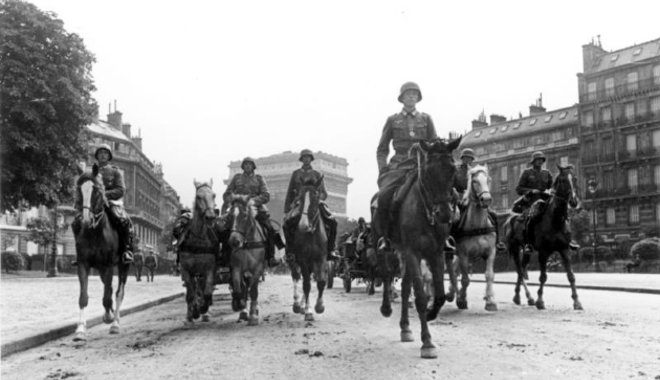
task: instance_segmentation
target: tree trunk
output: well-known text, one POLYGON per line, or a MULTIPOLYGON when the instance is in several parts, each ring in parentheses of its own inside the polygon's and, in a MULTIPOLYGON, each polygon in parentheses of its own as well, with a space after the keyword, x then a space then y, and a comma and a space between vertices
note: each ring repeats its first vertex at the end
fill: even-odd
POLYGON ((50 266, 48 272, 47 277, 54 277, 58 276, 57 265, 57 221, 58 223, 57 216, 57 212, 53 210, 53 233, 51 245, 51 251, 50 266))

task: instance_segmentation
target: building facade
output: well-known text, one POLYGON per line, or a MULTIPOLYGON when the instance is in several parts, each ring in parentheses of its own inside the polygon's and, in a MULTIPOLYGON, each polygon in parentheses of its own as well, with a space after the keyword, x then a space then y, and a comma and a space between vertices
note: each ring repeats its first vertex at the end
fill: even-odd
POLYGON ((495 114, 490 116, 490 124, 484 114, 472 122, 472 128, 463 138, 456 155, 464 148, 473 148, 477 157, 477 163, 487 165, 491 179, 492 209, 501 214, 509 213, 513 203, 519 196, 515 190, 521 173, 529 166, 532 153, 536 151, 543 151, 548 159, 544 166, 554 174, 558 171, 556 165, 573 164, 580 173, 579 144, 579 123, 578 106, 573 106, 550 111, 546 111, 539 98, 536 104, 529 107, 530 111, 529 116, 510 120, 495 114))
MULTIPOLYGON (((267 206, 270 210, 271 218, 278 222, 282 222, 284 205, 292 172, 301 167, 298 152, 287 151, 282 153, 255 159, 257 168, 255 172, 263 177, 268 187, 270 194, 270 201, 267 206)), ((346 218, 348 186, 352 181, 347 172, 348 162, 343 158, 319 151, 314 153, 315 159, 312 163, 313 168, 323 174, 328 197, 325 201, 336 217, 346 218)), ((232 161, 229 165, 229 179, 225 180, 225 185, 229 184, 234 175, 243 171, 240 167, 241 161, 232 161)))
POLYGON ((583 45, 583 72, 578 75, 581 150, 584 180, 594 179, 597 184, 596 191, 593 195, 587 191, 587 207, 595 207, 597 234, 602 241, 611 242, 617 239, 637 239, 660 230, 660 39, 609 52, 604 50, 599 42, 583 45))

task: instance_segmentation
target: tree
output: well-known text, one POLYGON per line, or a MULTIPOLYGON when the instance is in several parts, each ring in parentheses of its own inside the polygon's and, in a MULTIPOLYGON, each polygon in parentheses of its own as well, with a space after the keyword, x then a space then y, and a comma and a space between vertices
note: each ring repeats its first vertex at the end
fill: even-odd
POLYGON ((570 217, 570 225, 572 237, 576 242, 583 243, 585 239, 585 237, 589 235, 592 227, 591 224, 591 218, 590 213, 583 209, 573 213, 570 217))
POLYGON ((93 55, 87 51, 80 37, 65 30, 62 23, 53 12, 43 12, 32 4, 16 0, 0 1, 0 123, 2 127, 0 150, 2 160, 1 199, 0 211, 14 210, 24 201, 30 206, 45 205, 52 208, 60 202, 70 199, 73 190, 72 181, 76 174, 76 163, 85 158, 86 137, 84 127, 93 121, 97 113, 97 105, 90 93, 95 90, 91 74, 92 64, 95 60, 93 55))
POLYGON ((29 232, 27 239, 39 245, 51 248, 51 260, 49 270, 49 276, 54 276, 58 273, 56 272, 57 264, 57 234, 64 231, 67 227, 67 225, 63 223, 58 223, 58 212, 53 212, 53 218, 46 218, 42 217, 29 219, 27 223, 26 227, 29 232))

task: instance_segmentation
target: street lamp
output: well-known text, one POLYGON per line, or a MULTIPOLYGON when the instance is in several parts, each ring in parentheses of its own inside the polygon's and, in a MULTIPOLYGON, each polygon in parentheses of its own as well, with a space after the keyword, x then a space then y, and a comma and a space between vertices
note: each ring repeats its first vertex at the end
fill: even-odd
POLYGON ((596 265, 596 217, 595 198, 595 194, 597 190, 598 182, 593 176, 588 182, 588 190, 591 195, 592 199, 592 219, 593 233, 592 246, 593 250, 592 257, 592 264, 595 269, 596 265))

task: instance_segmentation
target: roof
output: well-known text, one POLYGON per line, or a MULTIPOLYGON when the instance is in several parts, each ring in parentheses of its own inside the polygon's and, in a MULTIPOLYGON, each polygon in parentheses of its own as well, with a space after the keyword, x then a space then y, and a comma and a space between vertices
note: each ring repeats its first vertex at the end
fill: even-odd
POLYGON ((595 59, 593 64, 588 73, 595 73, 641 61, 660 56, 660 38, 654 40, 635 45, 618 50, 609 52, 595 59))
POLYGON ((461 146, 469 146, 507 139, 521 135, 532 134, 542 130, 546 130, 565 125, 573 124, 577 124, 579 120, 578 109, 578 105, 533 115, 523 118, 511 120, 472 130, 464 136, 461 142, 461 146))
POLYGON ((111 137, 115 139, 124 141, 131 142, 131 141, 122 131, 118 130, 106 122, 101 120, 98 120, 90 124, 85 127, 91 131, 91 132, 106 136, 111 137))

